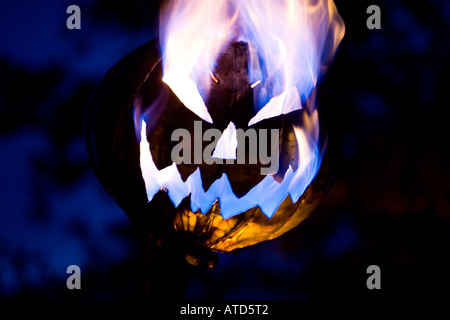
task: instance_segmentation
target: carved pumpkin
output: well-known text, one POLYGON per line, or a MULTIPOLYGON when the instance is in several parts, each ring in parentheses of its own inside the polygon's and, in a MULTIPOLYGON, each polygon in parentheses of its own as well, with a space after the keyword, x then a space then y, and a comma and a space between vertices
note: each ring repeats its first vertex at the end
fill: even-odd
MULTIPOLYGON (((276 106, 275 97, 267 97, 271 83, 264 80, 252 84, 248 70, 249 60, 249 46, 246 42, 232 41, 222 50, 210 75, 207 94, 203 95, 205 110, 194 109, 181 101, 175 87, 170 87, 164 79, 163 66, 158 42, 154 40, 140 47, 125 57, 107 73, 93 96, 88 108, 86 126, 88 152, 92 167, 105 188, 136 225, 153 234, 174 239, 178 243, 186 247, 187 260, 192 264, 198 264, 195 252, 206 250, 228 252, 278 237, 296 226, 308 216, 319 203, 331 182, 337 153, 334 144, 333 135, 328 135, 326 120, 316 107, 316 87, 307 96, 297 90, 285 92, 284 100, 296 100, 303 106, 285 110, 276 106), (276 140, 278 149, 276 170, 267 175, 262 175, 260 170, 268 165, 259 161, 250 163, 251 146, 245 147, 245 163, 238 163, 226 160, 206 163, 195 159, 212 143, 203 138, 200 145, 190 144, 182 151, 189 154, 190 163, 175 163, 173 150, 180 141, 172 138, 173 131, 180 129, 193 135, 200 133, 202 137, 212 128, 224 133, 230 130, 264 129, 278 133, 276 140), (265 107, 255 109, 255 103, 262 95, 265 107), (319 117, 321 122, 319 135, 319 117)), ((220 139, 212 146, 211 151, 220 144, 220 139)))

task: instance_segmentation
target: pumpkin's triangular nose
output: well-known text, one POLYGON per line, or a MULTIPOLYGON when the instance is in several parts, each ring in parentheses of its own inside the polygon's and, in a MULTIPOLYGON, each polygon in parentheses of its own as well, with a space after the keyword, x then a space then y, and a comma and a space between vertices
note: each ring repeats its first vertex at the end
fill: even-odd
POLYGON ((225 159, 231 159, 236 160, 237 139, 236 128, 233 122, 230 122, 226 129, 225 129, 216 145, 215 149, 213 153, 212 158, 225 159))
POLYGON ((222 131, 232 121, 237 128, 246 129, 249 121, 254 114, 253 101, 253 91, 250 87, 248 68, 248 44, 241 42, 236 42, 231 44, 221 52, 212 71, 212 79, 205 102, 207 107, 208 112, 212 118, 214 127, 222 131))

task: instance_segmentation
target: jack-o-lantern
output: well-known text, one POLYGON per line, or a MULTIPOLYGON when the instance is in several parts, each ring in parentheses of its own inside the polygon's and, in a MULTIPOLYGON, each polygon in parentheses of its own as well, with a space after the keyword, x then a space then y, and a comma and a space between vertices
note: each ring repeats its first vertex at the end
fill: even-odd
MULTIPOLYGON (((194 1, 188 6, 177 0, 162 20, 165 25, 161 37, 142 46, 124 58, 107 73, 90 102, 86 119, 88 152, 95 173, 106 189, 136 224, 151 233, 163 237, 172 237, 186 248, 187 262, 198 264, 195 252, 205 250, 228 252, 278 237, 303 221, 319 203, 331 181, 335 163, 332 135, 328 135, 326 119, 316 107, 316 85, 325 60, 329 60, 343 36, 343 25, 332 1, 290 1, 287 16, 278 19, 293 19, 295 27, 306 26, 313 30, 295 30, 293 36, 304 35, 299 44, 283 43, 285 39, 272 24, 267 14, 272 9, 278 13, 283 2, 265 8, 267 23, 278 38, 283 56, 272 56, 262 44, 273 40, 265 27, 255 36, 255 28, 259 18, 252 18, 255 8, 240 1, 219 1, 212 10, 212 1, 194 1), (198 39, 188 39, 184 22, 177 27, 184 32, 178 38, 175 34, 174 21, 189 12, 201 12, 198 6, 205 6, 209 14, 226 10, 228 25, 236 24, 247 31, 225 37, 211 51, 209 44, 196 49, 196 56, 183 50, 189 41, 208 43, 203 34, 197 34, 198 39), (236 17, 238 11, 243 20, 252 19, 253 25, 245 29, 236 17), (220 5, 234 3, 232 14, 220 5), (297 18, 289 16, 295 8, 302 10, 297 18), (298 62, 299 54, 304 61, 298 65, 283 65, 298 62), (203 53, 209 56, 201 61, 203 53), (280 61, 267 61, 276 58, 280 61)), ((237 28, 228 26, 233 34, 237 28)))

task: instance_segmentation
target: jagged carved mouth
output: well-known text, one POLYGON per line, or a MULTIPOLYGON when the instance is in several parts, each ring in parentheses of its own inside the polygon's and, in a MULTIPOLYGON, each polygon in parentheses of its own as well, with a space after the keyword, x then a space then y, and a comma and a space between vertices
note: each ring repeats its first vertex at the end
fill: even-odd
POLYGON ((304 128, 293 126, 294 136, 298 154, 296 158, 298 162, 295 168, 290 164, 282 176, 277 179, 275 174, 267 175, 247 192, 239 197, 234 192, 227 174, 223 173, 205 191, 199 166, 184 181, 176 163, 161 169, 157 168, 152 156, 150 143, 147 138, 147 123, 141 118, 140 141, 140 163, 142 174, 145 184, 148 201, 152 200, 153 196, 160 190, 166 190, 173 204, 177 207, 185 197, 190 196, 191 211, 195 212, 200 210, 204 215, 214 203, 219 200, 222 217, 225 219, 246 211, 251 208, 258 206, 267 217, 271 218, 283 200, 289 195, 294 203, 298 200, 315 176, 320 166, 321 158, 314 130, 309 133, 307 129, 318 128, 318 121, 317 110, 310 115, 304 114, 304 128))

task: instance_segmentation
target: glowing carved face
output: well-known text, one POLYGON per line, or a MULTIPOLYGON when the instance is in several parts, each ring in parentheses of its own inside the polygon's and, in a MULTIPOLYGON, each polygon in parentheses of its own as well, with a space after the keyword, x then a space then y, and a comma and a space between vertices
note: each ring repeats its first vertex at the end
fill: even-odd
MULTIPOLYGON (((171 1, 161 15, 162 80, 170 89, 164 88, 153 102, 135 101, 136 130, 140 141, 140 164, 149 202, 159 190, 166 190, 174 206, 178 207, 184 199, 190 198, 190 211, 205 214, 218 201, 222 218, 227 219, 257 206, 270 219, 288 195, 295 204, 314 178, 320 167, 321 155, 319 148, 319 119, 314 103, 314 90, 319 76, 328 63, 344 34, 343 24, 332 1, 287 0, 283 1, 248 1, 230 0, 206 1, 171 1), (203 133, 214 127, 223 133, 213 144, 213 157, 229 159, 238 147, 235 129, 264 128, 279 130, 278 170, 263 177, 260 173, 261 163, 230 164, 230 162, 208 164, 195 159, 203 155, 205 147, 203 133), (169 137, 176 130, 183 129, 195 136, 195 124, 203 120, 202 142, 192 144, 184 149, 192 151, 193 162, 180 164, 173 157, 174 142, 169 137), (302 100, 309 108, 302 109, 302 100), (172 105, 174 95, 179 100, 172 105)), ((246 160, 254 156, 248 147, 246 160)))

